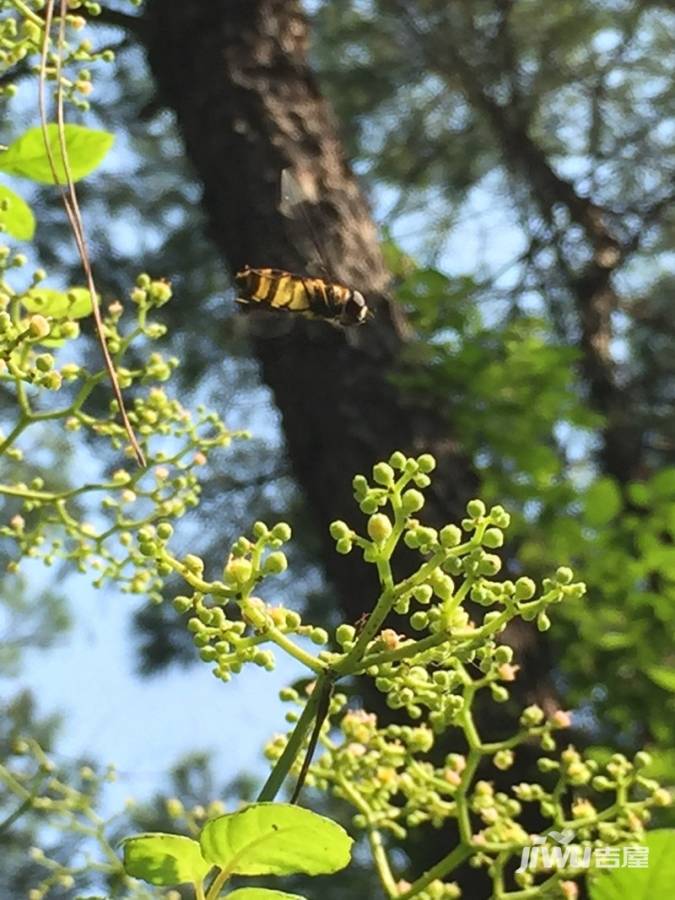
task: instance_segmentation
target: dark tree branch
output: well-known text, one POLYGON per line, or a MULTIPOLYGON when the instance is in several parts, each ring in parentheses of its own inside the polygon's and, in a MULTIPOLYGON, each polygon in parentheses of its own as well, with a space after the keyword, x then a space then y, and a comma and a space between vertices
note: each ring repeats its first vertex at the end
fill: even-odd
MULTIPOLYGON (((518 104, 501 105, 492 95, 479 68, 471 63, 453 40, 453 34, 421 32, 407 2, 389 0, 391 5, 406 22, 429 69, 454 86, 458 78, 469 103, 489 121, 500 145, 506 168, 521 182, 526 184, 545 222, 556 231, 556 209, 564 207, 571 222, 582 229, 590 249, 590 261, 580 270, 566 260, 561 240, 557 242, 557 252, 578 316, 583 370, 593 406, 607 418, 601 462, 604 470, 622 481, 630 480, 639 464, 641 440, 631 422, 627 421, 625 398, 616 381, 611 349, 613 312, 618 308, 619 299, 612 282, 612 275, 630 250, 630 245, 620 242, 607 225, 608 213, 590 199, 579 194, 572 183, 558 175, 542 149, 530 135, 528 113, 518 104)), ((469 12, 465 17, 468 29, 473 29, 472 18, 469 12)), ((481 37, 473 30, 470 34, 479 45, 481 37)))

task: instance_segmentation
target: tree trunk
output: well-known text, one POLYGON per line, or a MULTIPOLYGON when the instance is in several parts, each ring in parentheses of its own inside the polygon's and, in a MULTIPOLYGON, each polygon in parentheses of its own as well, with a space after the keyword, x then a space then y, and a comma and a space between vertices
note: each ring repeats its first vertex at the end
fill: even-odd
POLYGON ((352 475, 369 472, 372 464, 399 448, 409 453, 432 452, 440 463, 427 514, 436 523, 457 520, 475 484, 468 462, 460 454, 443 416, 406 397, 390 380, 407 340, 405 317, 385 296, 388 279, 368 206, 344 158, 335 124, 306 63, 307 25, 298 0, 155 0, 149 3, 144 33, 152 69, 164 102, 175 111, 189 157, 203 185, 211 232, 232 272, 247 264, 256 267, 272 266, 305 273, 313 248, 297 244, 278 208, 280 171, 290 165, 313 200, 312 213, 334 278, 363 291, 376 317, 364 326, 347 332, 280 313, 254 325, 253 348, 282 416, 288 452, 295 475, 323 539, 323 562, 347 616, 354 619, 374 600, 369 569, 356 556, 338 557, 327 533, 328 523, 338 517, 358 524, 351 492, 352 475))

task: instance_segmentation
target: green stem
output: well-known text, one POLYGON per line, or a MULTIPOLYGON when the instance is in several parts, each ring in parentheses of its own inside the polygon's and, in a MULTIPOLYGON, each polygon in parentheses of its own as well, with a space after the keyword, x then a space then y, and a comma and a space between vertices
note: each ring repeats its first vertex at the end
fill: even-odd
POLYGON ((381 834, 377 829, 371 828, 368 832, 368 838, 373 859, 381 882, 389 897, 396 897, 398 889, 392 872, 390 867, 388 858, 381 834))
POLYGON ((353 647, 334 668, 337 675, 342 676, 353 673, 360 662, 369 644, 379 631, 382 624, 392 609, 394 598, 391 591, 385 589, 380 596, 362 631, 353 647))
POLYGON ((395 650, 378 652, 369 656, 364 656, 359 665, 352 674, 360 674, 372 666, 402 660, 442 645, 448 642, 450 636, 444 632, 439 632, 417 641, 413 641, 395 650))
POLYGON ((7 437, 0 444, 0 454, 4 453, 13 443, 16 439, 27 427, 30 423, 31 420, 22 415, 16 425, 7 437))
POLYGON ((315 674, 321 676, 325 671, 325 666, 320 662, 311 654, 299 647, 283 633, 273 626, 267 630, 265 637, 268 638, 287 654, 300 662, 315 674))
POLYGON ((42 19, 21 0, 11 0, 14 6, 24 17, 43 29, 45 24, 43 19, 42 19))
MULTIPOLYGON (((206 894, 205 900, 217 900, 221 890, 229 876, 228 870, 220 870, 211 884, 206 894)), ((196 900, 200 899, 198 894, 196 900)))
POLYGON ((397 895, 397 900, 412 900, 424 889, 435 880, 444 878, 451 872, 464 862, 472 853, 471 848, 461 844, 418 879, 414 882, 408 890, 401 894, 397 895))
POLYGON ((325 671, 318 678, 305 707, 292 732, 285 748, 257 798, 257 802, 270 802, 274 800, 296 759, 300 753, 305 739, 309 732, 321 698, 328 682, 334 677, 333 673, 329 675, 325 671))

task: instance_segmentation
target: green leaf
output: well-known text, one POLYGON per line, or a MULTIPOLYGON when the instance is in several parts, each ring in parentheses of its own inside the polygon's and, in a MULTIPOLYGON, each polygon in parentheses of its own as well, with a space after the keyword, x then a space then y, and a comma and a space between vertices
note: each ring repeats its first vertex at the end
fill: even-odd
POLYGON ((228 900, 306 900, 306 898, 296 894, 289 894, 284 892, 263 888, 254 887, 238 889, 227 895, 228 900))
POLYGON ((652 498, 650 489, 644 482, 631 482, 627 488, 627 494, 628 498, 633 505, 641 507, 647 507, 650 503, 652 498))
MULTIPOLYGON (((45 150, 42 128, 38 127, 26 132, 3 152, 0 152, 0 170, 42 183, 51 184, 55 183, 48 156, 45 150)), ((78 181, 98 167, 114 142, 114 135, 108 132, 95 130, 68 123, 64 128, 66 146, 70 172, 73 181, 78 181)), ((50 124, 47 129, 49 144, 60 183, 65 183, 66 177, 61 154, 61 144, 57 124, 50 124)))
POLYGON ((646 673, 653 683, 670 692, 675 694, 675 670, 668 666, 651 666, 646 669, 646 673))
POLYGON ((11 236, 20 240, 31 240, 35 231, 35 218, 30 206, 15 192, 5 185, 0 185, 0 224, 4 226, 5 232, 11 236))
POLYGON ((72 288, 66 292, 62 292, 47 288, 37 287, 27 292, 22 299, 23 306, 29 313, 38 313, 55 318, 63 318, 76 319, 83 318, 91 314, 92 306, 90 294, 88 288, 72 288))
POLYGON ((124 867, 128 875, 158 886, 168 886, 186 883, 200 882, 212 867, 202 856, 198 842, 186 836, 158 833, 148 833, 130 837, 123 841, 124 867))
POLYGON ((591 900, 656 900, 672 900, 675 881, 675 830, 662 829, 648 832, 645 842, 649 851, 648 868, 625 867, 626 866, 608 871, 589 881, 590 894, 591 900))
POLYGON ((667 497, 675 497, 675 467, 669 467, 663 469, 655 474, 650 480, 650 487, 654 496, 663 499, 667 497))
POLYGON ((601 527, 612 521, 620 512, 623 504, 621 494, 614 480, 608 477, 597 479, 588 489, 584 497, 584 518, 591 527, 601 527))
POLYGON ((330 820, 305 809, 289 804, 261 803, 252 805, 238 812, 213 819, 205 825, 200 837, 202 853, 206 860, 234 874, 248 875, 305 873, 311 875, 336 872, 349 863, 352 840, 342 827, 330 820))

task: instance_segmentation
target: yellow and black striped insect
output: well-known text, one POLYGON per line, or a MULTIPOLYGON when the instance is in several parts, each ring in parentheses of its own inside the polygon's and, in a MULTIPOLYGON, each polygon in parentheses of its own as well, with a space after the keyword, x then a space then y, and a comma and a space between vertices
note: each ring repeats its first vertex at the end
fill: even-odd
MULTIPOLYGON (((254 268, 247 266, 236 274, 235 281, 240 293, 239 301, 245 303, 258 303, 274 310, 288 311, 309 318, 323 319, 335 325, 348 326, 363 324, 370 315, 364 296, 358 291, 331 280, 305 275, 301 275, 274 268, 254 268)), ((305 205, 308 201, 289 169, 284 169, 281 176, 281 212, 294 219, 302 217, 302 224, 314 244, 322 268, 327 271, 322 250, 306 213, 305 205)))

